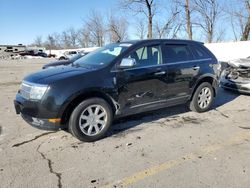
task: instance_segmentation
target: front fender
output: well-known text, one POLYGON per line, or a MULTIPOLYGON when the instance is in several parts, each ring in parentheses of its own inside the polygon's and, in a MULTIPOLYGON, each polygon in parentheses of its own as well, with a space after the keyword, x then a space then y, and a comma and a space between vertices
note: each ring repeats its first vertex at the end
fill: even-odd
POLYGON ((109 91, 103 91, 100 89, 94 88, 90 88, 92 89, 86 89, 75 93, 69 97, 67 99, 62 105, 59 111, 59 114, 57 115, 63 119, 66 117, 63 117, 68 110, 71 112, 76 106, 84 100, 88 98, 94 97, 98 97, 102 98, 108 102, 111 106, 114 112, 117 113, 119 110, 119 105, 115 100, 115 94, 112 89, 109 89, 109 91))

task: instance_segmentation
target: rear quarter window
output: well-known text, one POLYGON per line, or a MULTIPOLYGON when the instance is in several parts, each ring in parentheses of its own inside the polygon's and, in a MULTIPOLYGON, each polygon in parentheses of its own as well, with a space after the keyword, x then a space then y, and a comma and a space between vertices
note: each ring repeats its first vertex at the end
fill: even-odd
POLYGON ((204 59, 211 58, 209 54, 206 49, 202 46, 198 46, 194 45, 192 47, 193 53, 196 59, 204 59))
POLYGON ((164 49, 164 63, 169 63, 185 61, 193 60, 194 58, 192 53, 188 45, 186 44, 165 44, 164 49))

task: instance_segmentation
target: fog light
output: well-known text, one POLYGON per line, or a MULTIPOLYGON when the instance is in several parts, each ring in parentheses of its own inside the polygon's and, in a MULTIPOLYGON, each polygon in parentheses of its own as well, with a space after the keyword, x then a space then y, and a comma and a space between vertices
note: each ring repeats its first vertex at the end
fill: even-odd
POLYGON ((52 118, 47 120, 50 121, 48 122, 55 123, 60 122, 62 120, 59 118, 52 118))

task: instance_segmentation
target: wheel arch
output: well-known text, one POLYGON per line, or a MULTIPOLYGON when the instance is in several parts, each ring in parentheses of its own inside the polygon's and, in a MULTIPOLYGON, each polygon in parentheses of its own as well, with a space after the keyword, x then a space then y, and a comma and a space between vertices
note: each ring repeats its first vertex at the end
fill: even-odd
POLYGON ((81 93, 69 100, 60 113, 61 120, 61 124, 67 124, 68 121, 73 111, 77 105, 78 105, 84 100, 91 98, 96 98, 94 97, 100 98, 104 100, 109 104, 112 109, 113 113, 117 113, 116 112, 119 108, 119 106, 117 102, 109 95, 101 91, 90 91, 86 92, 83 92, 81 93))
POLYGON ((196 85, 193 87, 190 99, 191 101, 193 97, 196 90, 202 83, 207 82, 211 84, 214 91, 214 97, 216 96, 217 92, 218 82, 217 78, 213 75, 212 74, 209 74, 205 75, 201 77, 197 80, 196 85))

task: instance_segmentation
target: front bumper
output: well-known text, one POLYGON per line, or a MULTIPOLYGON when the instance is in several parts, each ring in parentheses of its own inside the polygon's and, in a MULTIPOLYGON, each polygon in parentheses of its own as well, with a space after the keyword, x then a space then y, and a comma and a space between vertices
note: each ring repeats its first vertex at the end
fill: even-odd
POLYGON ((222 78, 220 82, 221 87, 227 89, 228 89, 241 93, 246 94, 250 94, 250 80, 249 83, 247 83, 235 82, 227 79, 223 77, 222 78))
POLYGON ((20 114, 23 119, 29 124, 34 127, 45 130, 58 130, 62 128, 66 128, 59 122, 52 122, 48 119, 50 118, 39 118, 38 116, 34 117, 30 115, 27 114, 32 111, 35 112, 34 115, 39 114, 37 108, 30 108, 30 106, 25 106, 25 103, 20 102, 22 101, 14 100, 14 107, 15 105, 16 114, 20 114))
POLYGON ((52 123, 47 120, 49 119, 43 119, 31 117, 23 114, 21 114, 22 117, 27 123, 36 128, 44 130, 60 130, 58 129, 62 128, 60 124, 61 123, 52 123))

